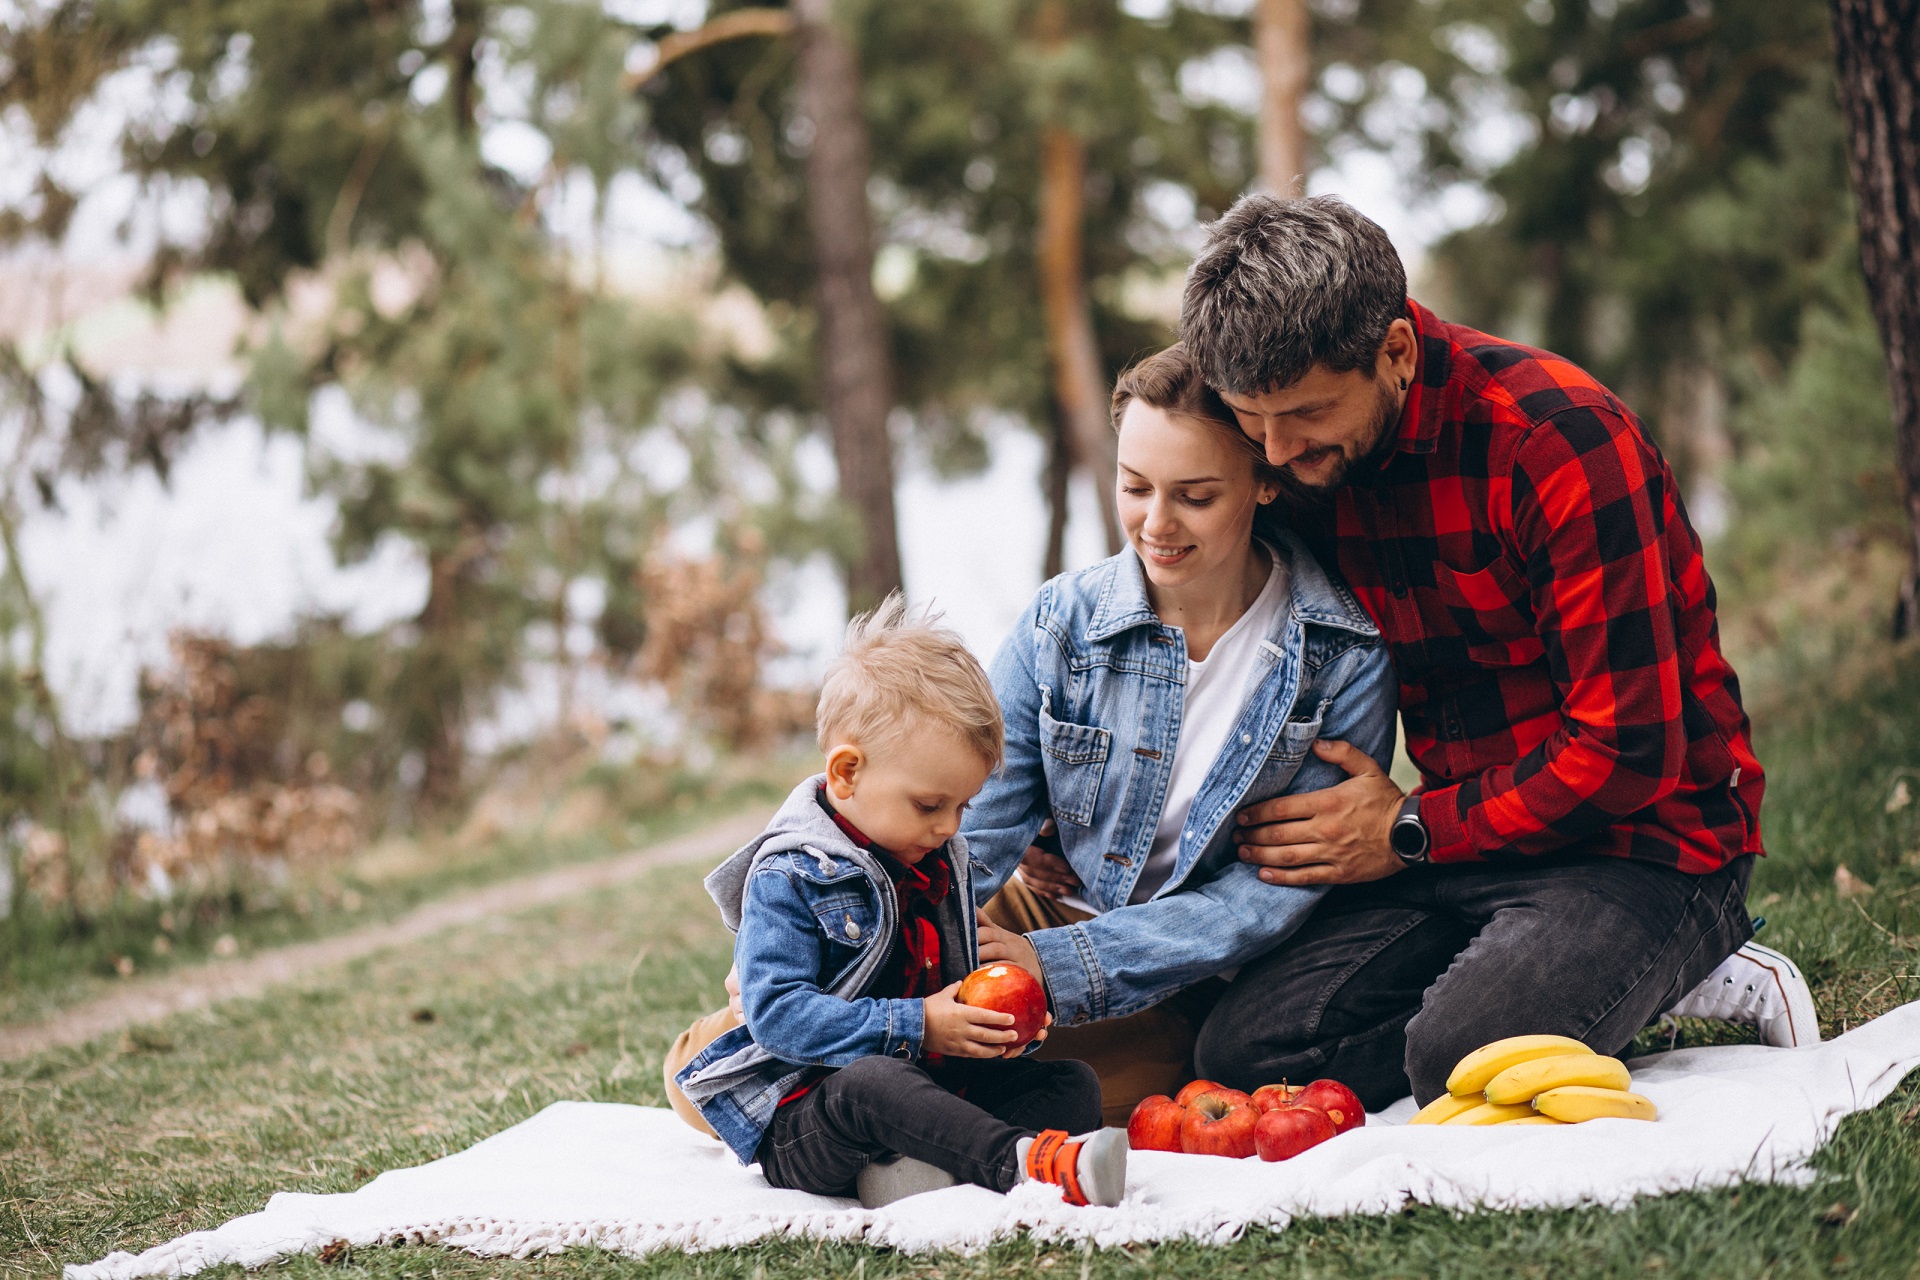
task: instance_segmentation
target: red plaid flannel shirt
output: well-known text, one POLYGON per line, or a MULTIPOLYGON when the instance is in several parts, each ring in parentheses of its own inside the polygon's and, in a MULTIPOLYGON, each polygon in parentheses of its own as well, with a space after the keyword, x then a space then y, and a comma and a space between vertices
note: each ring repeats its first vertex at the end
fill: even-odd
POLYGON ((1706 873, 1762 845, 1758 817, 1764 786, 1734 673, 1720 651, 1711 582, 1667 464, 1633 414, 1590 375, 1559 357, 1448 323, 1411 300, 1407 312, 1419 334, 1419 366, 1400 421, 1397 446, 1374 475, 1353 475, 1331 503, 1331 527, 1308 531, 1323 547, 1329 531, 1337 565, 1389 643, 1397 668, 1408 753, 1423 775, 1421 807, 1436 864, 1548 853, 1568 846, 1706 873))

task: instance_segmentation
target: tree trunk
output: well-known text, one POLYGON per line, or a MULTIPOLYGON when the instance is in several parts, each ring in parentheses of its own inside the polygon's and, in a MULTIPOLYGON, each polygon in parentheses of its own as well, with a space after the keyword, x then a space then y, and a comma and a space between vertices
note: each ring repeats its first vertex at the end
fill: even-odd
POLYGON ((428 551, 429 594, 418 620, 420 653, 409 672, 411 716, 418 728, 414 735, 422 754, 423 769, 419 791, 420 808, 429 813, 445 813, 459 796, 464 773, 467 683, 462 632, 465 625, 461 586, 474 560, 465 538, 459 548, 428 551))
POLYGON ((869 137, 861 111, 859 68, 851 45, 832 21, 832 0, 795 0, 800 109, 813 125, 814 134, 806 161, 808 212, 816 261, 822 403, 831 428, 842 497, 859 521, 863 541, 847 572, 848 607, 855 612, 868 609, 902 585, 894 503, 894 467, 887 420, 892 406, 891 354, 884 316, 872 286, 873 246, 867 187, 871 170, 869 137))
POLYGON ((1116 451, 1109 410, 1110 393, 1094 331, 1084 272, 1083 240, 1086 167, 1085 141, 1067 128, 1052 124, 1043 130, 1038 263, 1056 401, 1065 421, 1075 460, 1093 479, 1098 489, 1109 552, 1117 552, 1121 546, 1114 489, 1116 451))
POLYGON ((446 46, 449 55, 452 89, 450 96, 457 131, 464 137, 473 133, 476 118, 478 61, 477 46, 484 32, 485 10, 477 0, 455 0, 451 7, 453 24, 446 46))
POLYGON ((1830 0, 1839 96, 1848 127, 1851 174, 1858 207, 1862 266, 1887 358, 1901 486, 1908 518, 1909 566, 1899 590, 1893 629, 1896 640, 1920 633, 1920 0, 1830 0))
POLYGON ((1047 454, 1043 483, 1048 512, 1048 525, 1043 566, 1043 579, 1049 580, 1064 571, 1064 540, 1069 511, 1069 481, 1073 463, 1071 446, 1064 417, 1056 403, 1048 417, 1047 454))
POLYGON ((1262 79, 1262 91, 1258 135, 1261 185, 1275 196, 1296 197, 1304 194, 1307 168, 1306 137, 1300 118, 1300 107, 1311 77, 1310 17, 1304 0, 1259 0, 1254 19, 1255 46, 1262 79))

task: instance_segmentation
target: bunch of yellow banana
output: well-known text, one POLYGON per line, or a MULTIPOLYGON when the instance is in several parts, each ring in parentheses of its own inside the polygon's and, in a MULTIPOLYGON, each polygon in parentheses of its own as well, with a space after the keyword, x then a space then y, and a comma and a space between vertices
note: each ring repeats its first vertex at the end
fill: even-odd
POLYGON ((1615 1059, 1598 1055, 1580 1041, 1554 1034, 1510 1037, 1482 1047, 1463 1058, 1446 1081, 1449 1092, 1420 1110, 1411 1120, 1412 1124, 1472 1125, 1575 1123, 1600 1118, 1657 1119, 1657 1111, 1650 1099, 1629 1091, 1631 1082, 1627 1068, 1615 1059))

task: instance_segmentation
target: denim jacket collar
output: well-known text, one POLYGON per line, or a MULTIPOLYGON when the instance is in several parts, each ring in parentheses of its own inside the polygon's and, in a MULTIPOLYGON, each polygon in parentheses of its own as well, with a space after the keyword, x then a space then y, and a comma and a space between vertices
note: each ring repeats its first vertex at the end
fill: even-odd
MULTIPOLYGON (((1292 615, 1304 622, 1347 630, 1368 637, 1378 637, 1379 631, 1347 588, 1331 578, 1290 531, 1275 531, 1269 543, 1290 560, 1290 608, 1292 615)), ((1149 602, 1144 567, 1131 546, 1115 562, 1115 571, 1108 576, 1088 625, 1085 638, 1092 643, 1103 642, 1141 625, 1157 625, 1159 621, 1149 602)))

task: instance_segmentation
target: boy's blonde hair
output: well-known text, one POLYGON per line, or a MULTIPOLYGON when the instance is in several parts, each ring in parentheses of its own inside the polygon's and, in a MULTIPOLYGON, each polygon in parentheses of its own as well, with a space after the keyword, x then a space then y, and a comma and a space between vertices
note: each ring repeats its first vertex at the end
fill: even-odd
POLYGON ((927 612, 910 617, 905 600, 896 591, 870 612, 850 622, 843 651, 827 670, 816 711, 817 737, 822 752, 842 742, 856 743, 871 751, 884 750, 910 734, 914 718, 929 718, 954 730, 994 768, 998 768, 1004 750, 1002 713, 987 675, 956 632, 940 623, 939 615, 927 612))

